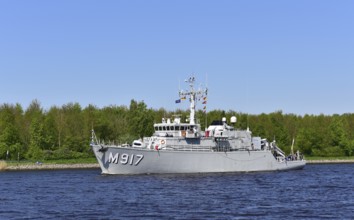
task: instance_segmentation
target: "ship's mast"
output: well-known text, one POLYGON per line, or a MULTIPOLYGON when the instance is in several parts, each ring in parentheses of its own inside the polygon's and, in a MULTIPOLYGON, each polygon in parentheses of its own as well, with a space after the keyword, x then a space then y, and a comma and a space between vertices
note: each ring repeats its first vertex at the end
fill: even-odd
POLYGON ((188 83, 189 83, 190 89, 189 91, 182 91, 182 89, 179 93, 180 98, 182 99, 187 97, 188 96, 189 96, 190 106, 190 116, 189 121, 190 119, 190 124, 193 125, 195 124, 195 115, 196 103, 198 98, 200 99, 203 95, 207 95, 207 88, 203 89, 200 89, 196 91, 194 88, 195 79, 194 75, 187 80, 184 81, 188 83))

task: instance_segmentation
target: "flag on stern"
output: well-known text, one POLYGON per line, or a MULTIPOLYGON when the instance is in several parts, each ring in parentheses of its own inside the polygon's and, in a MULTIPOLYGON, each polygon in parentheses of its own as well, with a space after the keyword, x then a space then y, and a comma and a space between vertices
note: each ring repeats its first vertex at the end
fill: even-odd
POLYGON ((174 102, 176 103, 181 103, 181 99, 179 99, 174 102))

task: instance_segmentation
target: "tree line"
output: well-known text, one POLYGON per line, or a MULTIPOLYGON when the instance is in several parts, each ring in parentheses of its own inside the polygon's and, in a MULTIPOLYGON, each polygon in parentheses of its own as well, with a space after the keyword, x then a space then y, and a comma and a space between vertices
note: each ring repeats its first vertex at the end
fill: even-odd
MULTIPOLYGON (((94 156, 89 146, 91 138, 91 130, 93 129, 100 140, 107 142, 111 141, 117 144, 130 143, 135 139, 154 134, 153 124, 161 122, 161 118, 171 118, 175 115, 179 115, 184 122, 189 116, 189 111, 185 110, 168 111, 162 108, 157 110, 149 108, 144 102, 132 100, 129 106, 109 106, 102 108, 91 105, 83 108, 77 103, 69 103, 59 107, 54 105, 48 110, 44 110, 38 101, 34 100, 25 111, 20 104, 0 104, 0 159, 20 160, 25 159, 36 160, 86 158, 94 156)), ((251 115, 234 111, 214 110, 205 114, 201 110, 196 113, 197 118, 203 129, 214 120, 220 120, 223 116, 229 120, 232 116, 236 116, 238 120, 235 126, 238 129, 251 129, 253 136, 260 136, 271 140, 275 140, 280 147, 289 153, 293 138, 295 141, 294 149, 300 151, 309 156, 352 156, 354 152, 354 114, 332 115, 306 115, 284 114, 280 111, 267 114, 251 115)))

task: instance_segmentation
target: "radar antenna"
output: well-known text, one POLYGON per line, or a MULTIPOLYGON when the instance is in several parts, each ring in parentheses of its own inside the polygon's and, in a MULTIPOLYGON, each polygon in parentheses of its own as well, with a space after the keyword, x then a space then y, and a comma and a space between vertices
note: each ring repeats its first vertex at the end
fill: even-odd
POLYGON ((190 105, 190 116, 189 120, 191 125, 194 125, 195 123, 195 115, 196 103, 203 95, 207 95, 208 88, 203 89, 201 88, 197 90, 195 90, 194 85, 196 80, 194 76, 192 76, 185 80, 186 83, 189 83, 190 89, 186 91, 180 90, 179 93, 180 99, 182 99, 182 100, 187 98, 187 96, 189 97, 190 105))

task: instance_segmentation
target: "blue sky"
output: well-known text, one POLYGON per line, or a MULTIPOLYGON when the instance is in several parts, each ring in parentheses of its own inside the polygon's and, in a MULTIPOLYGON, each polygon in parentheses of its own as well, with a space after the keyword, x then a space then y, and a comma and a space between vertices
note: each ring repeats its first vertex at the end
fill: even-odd
POLYGON ((25 108, 36 98, 46 110, 55 105, 59 106, 72 102, 79 102, 83 108, 92 103, 99 107, 114 105, 129 105, 131 99, 144 100, 148 107, 157 109, 162 107, 172 111, 177 108, 188 109, 188 103, 174 104, 178 96, 179 80, 183 89, 188 87, 182 82, 193 73, 204 84, 207 79, 209 89, 208 110, 219 109, 255 114, 268 113, 281 110, 285 113, 304 114, 334 114, 351 113, 354 109, 354 1, 299 0, 293 1, 270 0, 228 1, 155 1, 92 1, 86 0, 62 1, 20 1, 0 0, 0 103, 20 103, 25 108))

